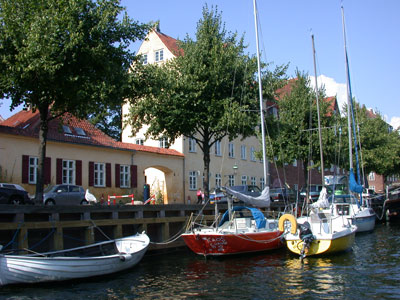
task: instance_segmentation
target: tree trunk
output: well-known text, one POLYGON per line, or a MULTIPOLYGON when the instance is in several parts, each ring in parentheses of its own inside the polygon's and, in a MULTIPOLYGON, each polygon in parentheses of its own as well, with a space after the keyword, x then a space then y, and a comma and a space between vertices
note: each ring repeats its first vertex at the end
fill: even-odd
POLYGON ((208 141, 204 143, 203 149, 203 153, 204 171, 205 175, 204 178, 204 183, 203 187, 204 191, 204 197, 206 204, 209 198, 209 180, 210 156, 210 147, 208 141))
POLYGON ((44 179, 44 166, 46 154, 46 148, 48 128, 48 105, 43 105, 39 108, 40 118, 39 143, 38 163, 37 176, 36 189, 35 198, 35 202, 41 205, 43 201, 44 179))

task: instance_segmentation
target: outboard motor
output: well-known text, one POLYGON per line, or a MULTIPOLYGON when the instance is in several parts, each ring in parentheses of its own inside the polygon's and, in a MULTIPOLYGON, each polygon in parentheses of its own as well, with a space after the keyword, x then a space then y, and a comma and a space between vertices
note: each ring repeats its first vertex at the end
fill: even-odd
POLYGON ((300 259, 303 260, 306 256, 308 252, 310 246, 313 240, 315 239, 310 227, 310 224, 307 222, 302 223, 304 224, 299 224, 299 228, 300 232, 299 236, 302 241, 303 241, 303 245, 302 249, 300 253, 300 259))

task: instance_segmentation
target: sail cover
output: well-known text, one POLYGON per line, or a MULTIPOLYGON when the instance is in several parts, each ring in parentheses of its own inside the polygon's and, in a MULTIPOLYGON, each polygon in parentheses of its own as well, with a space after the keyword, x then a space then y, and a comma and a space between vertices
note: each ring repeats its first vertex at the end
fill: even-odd
POLYGON ((247 204, 252 205, 256 207, 262 207, 267 208, 265 207, 270 207, 270 202, 269 187, 265 187, 260 196, 256 197, 250 196, 231 189, 229 187, 225 187, 226 193, 246 203, 247 204))
POLYGON ((362 194, 363 190, 363 189, 362 185, 359 185, 356 181, 355 176, 353 172, 353 169, 350 169, 349 180, 349 186, 351 191, 357 193, 362 194))
MULTIPOLYGON (((246 209, 250 211, 256 223, 256 227, 259 228, 265 228, 266 224, 266 220, 263 214, 259 209, 255 208, 246 207, 242 206, 237 206, 232 208, 232 211, 237 211, 239 212, 246 209)), ((229 221, 229 211, 226 211, 222 217, 222 218, 218 226, 222 226, 226 221, 229 221)))
POLYGON ((329 208, 330 204, 328 200, 326 187, 323 187, 321 191, 317 202, 314 203, 310 206, 313 208, 329 208))

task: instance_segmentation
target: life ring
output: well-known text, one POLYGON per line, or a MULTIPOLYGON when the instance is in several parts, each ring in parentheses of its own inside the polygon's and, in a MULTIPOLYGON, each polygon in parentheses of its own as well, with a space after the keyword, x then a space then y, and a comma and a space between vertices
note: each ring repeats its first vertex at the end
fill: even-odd
POLYGON ((291 214, 283 214, 279 219, 279 221, 278 226, 279 230, 283 232, 285 229, 284 225, 285 221, 289 221, 291 224, 290 232, 294 235, 297 231, 297 222, 295 216, 291 214))

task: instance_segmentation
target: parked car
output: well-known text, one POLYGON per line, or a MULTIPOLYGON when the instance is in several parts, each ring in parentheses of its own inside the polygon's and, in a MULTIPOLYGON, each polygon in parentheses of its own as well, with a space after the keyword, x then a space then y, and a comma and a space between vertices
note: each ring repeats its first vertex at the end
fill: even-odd
POLYGON ((210 204, 219 203, 227 203, 227 197, 225 193, 223 193, 220 187, 216 187, 218 188, 211 189, 210 192, 209 196, 210 204))
POLYGON ((230 186, 229 188, 235 191, 239 192, 243 194, 249 195, 255 197, 257 197, 261 195, 261 191, 259 187, 254 185, 238 185, 236 186, 230 186))
MULTIPOLYGON (((311 184, 313 185, 309 185, 309 199, 313 202, 317 201, 319 197, 320 193, 322 189, 322 185, 320 184, 311 184)), ((300 192, 300 199, 304 200, 306 197, 307 187, 303 187, 300 192)))
POLYGON ((28 192, 26 192, 20 185, 19 187, 21 188, 18 188, 14 187, 19 185, 2 183, 0 187, 0 204, 30 204, 32 203, 29 196, 28 192))
POLYGON ((276 188, 270 189, 270 194, 271 202, 273 202, 284 201, 285 199, 289 201, 295 201, 296 199, 296 192, 291 189, 284 187, 280 188, 276 188))
POLYGON ((88 202, 85 198, 85 192, 82 186, 61 184, 62 185, 48 186, 44 192, 43 199, 43 204, 48 205, 73 205, 88 204, 88 202))

